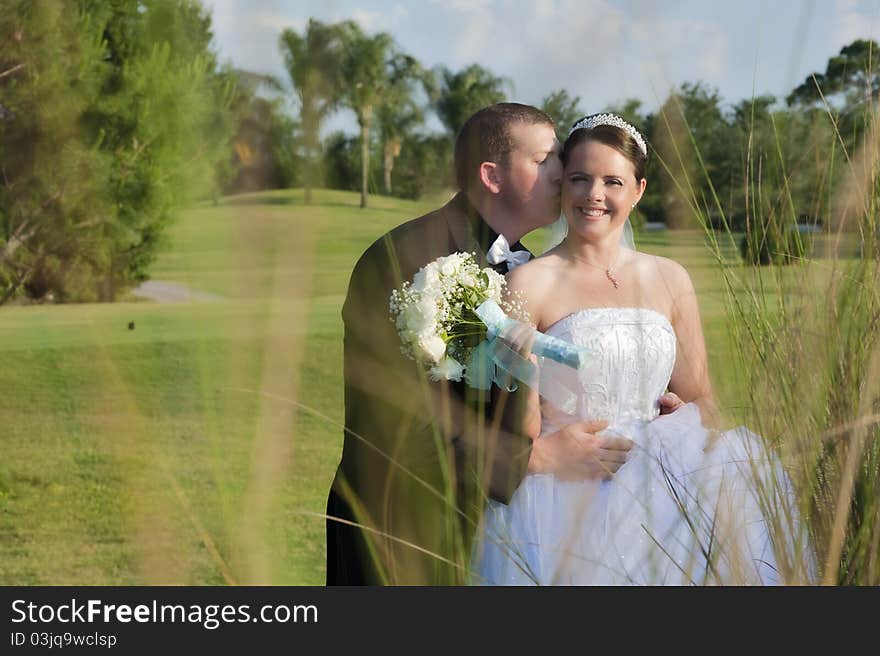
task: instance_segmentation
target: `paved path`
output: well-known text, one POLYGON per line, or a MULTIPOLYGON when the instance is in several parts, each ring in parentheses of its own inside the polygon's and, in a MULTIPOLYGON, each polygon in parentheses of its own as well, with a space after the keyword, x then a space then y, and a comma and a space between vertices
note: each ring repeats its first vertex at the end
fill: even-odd
POLYGON ((201 302, 222 300, 220 296, 204 292, 193 290, 186 286, 178 283, 151 280, 143 283, 130 292, 136 296, 154 301, 170 303, 181 302, 201 302))

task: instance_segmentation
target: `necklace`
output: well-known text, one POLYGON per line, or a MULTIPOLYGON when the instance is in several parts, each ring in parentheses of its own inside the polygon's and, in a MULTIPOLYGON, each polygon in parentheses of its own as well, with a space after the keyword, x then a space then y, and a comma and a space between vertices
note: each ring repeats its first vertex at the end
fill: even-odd
POLYGON ((617 264, 621 254, 620 249, 617 255, 611 265, 607 266, 607 267, 590 262, 570 251, 569 252, 573 259, 587 265, 604 270, 605 276, 611 283, 615 289, 619 289, 619 283, 614 274, 614 270, 617 264))

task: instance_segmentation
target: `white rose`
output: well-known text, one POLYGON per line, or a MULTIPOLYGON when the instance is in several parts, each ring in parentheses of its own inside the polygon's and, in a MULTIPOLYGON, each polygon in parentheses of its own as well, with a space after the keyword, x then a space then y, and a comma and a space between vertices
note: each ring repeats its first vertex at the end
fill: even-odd
POLYGON ((422 353, 431 361, 435 363, 439 362, 446 352, 446 345, 441 337, 434 335, 420 338, 418 346, 422 353))
POLYGON ((432 262, 421 269, 414 275, 412 288, 417 291, 424 291, 434 286, 439 279, 439 273, 436 264, 432 262))
POLYGON ((418 302, 417 306, 422 315, 424 316, 428 326, 432 326, 436 320, 439 311, 438 302, 443 299, 433 295, 423 295, 418 302))
POLYGON ((435 298, 428 296, 424 296, 417 301, 407 306, 404 311, 405 325, 409 330, 420 334, 433 328, 436 321, 437 309, 435 298))
POLYGON ((430 369, 429 373, 432 379, 436 381, 443 379, 455 381, 460 381, 464 372, 464 367, 458 361, 451 357, 447 356, 441 361, 430 369))
POLYGON ((437 260, 437 264, 439 265, 440 271, 444 276, 455 276, 461 265, 460 257, 455 254, 453 254, 437 260))
POLYGON ((475 276, 471 273, 466 271, 461 271, 458 275, 458 282, 463 286, 470 288, 475 288, 477 284, 477 280, 475 276))

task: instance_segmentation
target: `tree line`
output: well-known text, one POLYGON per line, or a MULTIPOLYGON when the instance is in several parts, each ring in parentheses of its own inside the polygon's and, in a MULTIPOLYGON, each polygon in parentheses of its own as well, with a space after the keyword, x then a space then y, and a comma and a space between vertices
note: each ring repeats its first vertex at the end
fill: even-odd
MULTIPOLYGON (((878 44, 870 40, 856 40, 829 59, 825 72, 813 73, 783 98, 763 95, 727 105, 718 90, 700 82, 687 82, 672 90, 657 110, 647 112, 639 100, 625 100, 611 107, 590 107, 567 89, 554 90, 538 105, 555 120, 561 140, 575 120, 589 112, 615 111, 639 127, 650 145, 649 186, 636 222, 661 222, 672 228, 696 226, 701 220, 737 231, 751 230, 764 240, 767 225, 783 222, 818 227, 830 219, 838 189, 873 122, 873 110, 880 86, 878 44)), ((513 83, 476 63, 456 72, 441 65, 430 70, 402 51, 388 33, 366 34, 352 21, 328 24, 312 19, 301 33, 285 29, 279 42, 297 99, 302 147, 298 151, 299 183, 306 188, 306 200, 315 184, 361 191, 361 206, 367 206, 369 192, 414 198, 433 190, 452 187, 451 149, 455 134, 472 111, 512 96, 513 83), (321 127, 333 112, 347 109, 355 114, 361 131, 354 136, 338 132, 320 140, 321 127), (433 112, 445 130, 440 134, 426 130, 426 117, 433 112)))
MULTIPOLYGON (((372 192, 410 198, 453 187, 452 146, 455 134, 469 115, 481 107, 512 97, 513 83, 476 63, 459 70, 426 67, 383 32, 368 34, 356 22, 325 23, 312 19, 302 31, 285 29, 278 39, 289 81, 222 66, 212 43, 211 14, 196 0, 9 0, 0 7, 0 248, 0 304, 19 297, 73 301, 114 300, 120 292, 144 280, 176 210, 194 200, 258 189, 304 187, 306 203, 317 186, 357 190, 365 207, 372 192), (359 133, 322 135, 328 119, 340 110, 354 113, 359 133), (443 128, 439 133, 426 127, 432 113, 443 128)), ((820 224, 828 218, 851 157, 871 127, 870 115, 878 94, 877 43, 858 39, 829 60, 826 70, 810 76, 784 99, 762 96, 726 106, 717 90, 698 82, 682 84, 652 113, 634 99, 609 108, 590 107, 566 89, 550 92, 539 104, 556 122, 562 139, 571 123, 585 113, 605 109, 618 112, 641 129, 649 143, 649 187, 635 222, 662 222, 671 227, 692 227, 700 216, 715 226, 747 231, 763 244, 773 222, 820 224)))

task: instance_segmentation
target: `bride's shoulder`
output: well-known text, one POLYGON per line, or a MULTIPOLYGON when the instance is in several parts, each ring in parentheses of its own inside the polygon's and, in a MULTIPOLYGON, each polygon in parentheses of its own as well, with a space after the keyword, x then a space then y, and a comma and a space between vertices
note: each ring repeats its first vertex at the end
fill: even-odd
POLYGON ((527 285, 540 284, 547 280, 552 279, 556 270, 560 267, 564 260, 552 251, 548 251, 540 256, 532 259, 524 264, 517 267, 507 274, 508 285, 527 285))
POLYGON ((549 273, 560 268, 566 267, 570 265, 570 260, 562 255, 562 245, 558 245, 530 261, 528 264, 533 265, 536 269, 540 268, 542 272, 549 273))
POLYGON ((557 267, 552 255, 545 254, 515 268, 506 275, 506 298, 519 308, 520 318, 536 325, 543 315, 546 302, 558 276, 555 272, 557 267))
POLYGON ((690 277, 685 267, 676 261, 665 257, 646 253, 636 252, 636 265, 642 272, 650 274, 665 285, 675 288, 690 287, 691 283, 690 277))

